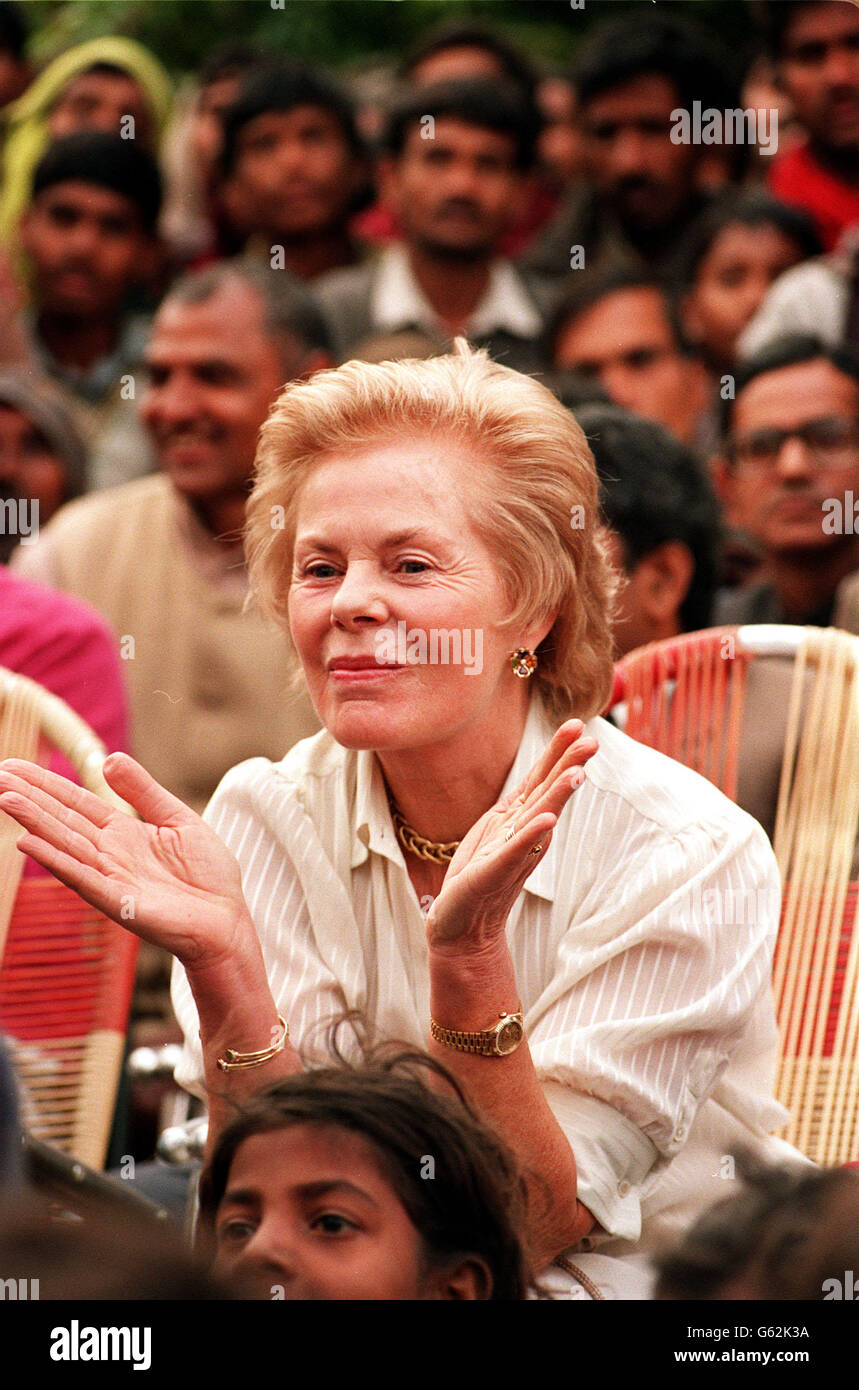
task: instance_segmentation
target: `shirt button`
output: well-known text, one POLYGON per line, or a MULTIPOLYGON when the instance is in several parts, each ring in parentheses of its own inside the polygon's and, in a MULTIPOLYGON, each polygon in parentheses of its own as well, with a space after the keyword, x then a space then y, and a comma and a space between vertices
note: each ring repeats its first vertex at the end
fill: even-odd
POLYGON ((677 1142, 682 1142, 686 1136, 686 1130, 682 1125, 675 1130, 674 1139, 677 1142))
POLYGON ((621 1180, 618 1184, 617 1190, 619 1197, 624 1198, 629 1193, 630 1187, 629 1181, 621 1180))

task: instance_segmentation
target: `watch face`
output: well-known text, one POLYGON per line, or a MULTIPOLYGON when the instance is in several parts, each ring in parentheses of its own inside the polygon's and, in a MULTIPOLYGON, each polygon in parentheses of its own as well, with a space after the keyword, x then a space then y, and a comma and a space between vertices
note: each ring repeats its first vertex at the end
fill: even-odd
POLYGON ((496 1046, 499 1054, 506 1055, 512 1052, 519 1044, 523 1038, 524 1030, 522 1025, 518 1020, 512 1019, 505 1023, 497 1035, 496 1046))

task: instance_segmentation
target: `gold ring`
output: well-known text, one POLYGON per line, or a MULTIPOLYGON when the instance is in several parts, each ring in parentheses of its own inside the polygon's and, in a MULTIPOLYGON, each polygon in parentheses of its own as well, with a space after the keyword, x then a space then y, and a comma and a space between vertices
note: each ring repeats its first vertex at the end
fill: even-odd
POLYGON ((538 855, 542 852, 543 848, 542 844, 538 844, 533 846, 530 853, 534 855, 538 855))

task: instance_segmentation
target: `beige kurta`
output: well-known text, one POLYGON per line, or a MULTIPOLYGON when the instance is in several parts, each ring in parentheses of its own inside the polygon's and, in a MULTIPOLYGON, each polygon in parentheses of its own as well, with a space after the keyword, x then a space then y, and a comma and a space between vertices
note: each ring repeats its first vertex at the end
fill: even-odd
POLYGON ((198 812, 204 807, 223 775, 238 762, 258 754, 279 760, 296 741, 318 731, 319 725, 305 692, 295 693, 291 683, 295 666, 284 636, 255 610, 242 611, 248 583, 240 546, 225 548, 210 537, 165 475, 157 474, 73 502, 60 511, 34 544, 18 548, 12 566, 26 575, 84 598, 102 613, 118 637, 131 707, 133 752, 154 777, 198 812))

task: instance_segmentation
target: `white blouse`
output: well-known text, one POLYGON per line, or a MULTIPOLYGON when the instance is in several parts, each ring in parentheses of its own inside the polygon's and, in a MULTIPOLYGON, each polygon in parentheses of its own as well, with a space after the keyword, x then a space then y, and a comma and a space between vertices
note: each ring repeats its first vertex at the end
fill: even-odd
MULTIPOLYGON (((558 822, 551 845, 531 874, 506 927, 533 1060, 550 1106, 571 1144, 577 1166, 579 1197, 603 1230, 580 1246, 613 1255, 644 1251, 681 1231, 698 1211, 728 1193, 735 1145, 760 1149, 767 1133, 787 1118, 771 1095, 777 1034, 769 979, 780 904, 778 873, 768 841, 758 824, 699 776, 596 719, 586 729, 601 745, 558 822)), ((325 1035, 325 1021, 353 1007, 363 1012, 376 1036, 425 1046, 429 1028, 429 982, 424 918, 394 833, 379 765, 371 752, 344 749, 325 731, 295 746, 279 764, 253 758, 227 773, 208 808, 205 818, 235 854, 242 869, 245 896, 260 937, 273 995, 299 1050, 325 1035)), ((175 966, 172 998, 187 1041, 176 1079, 203 1095, 197 1015, 183 969, 175 966)), ((504 790, 512 790, 537 761, 554 729, 536 697, 504 790)))

